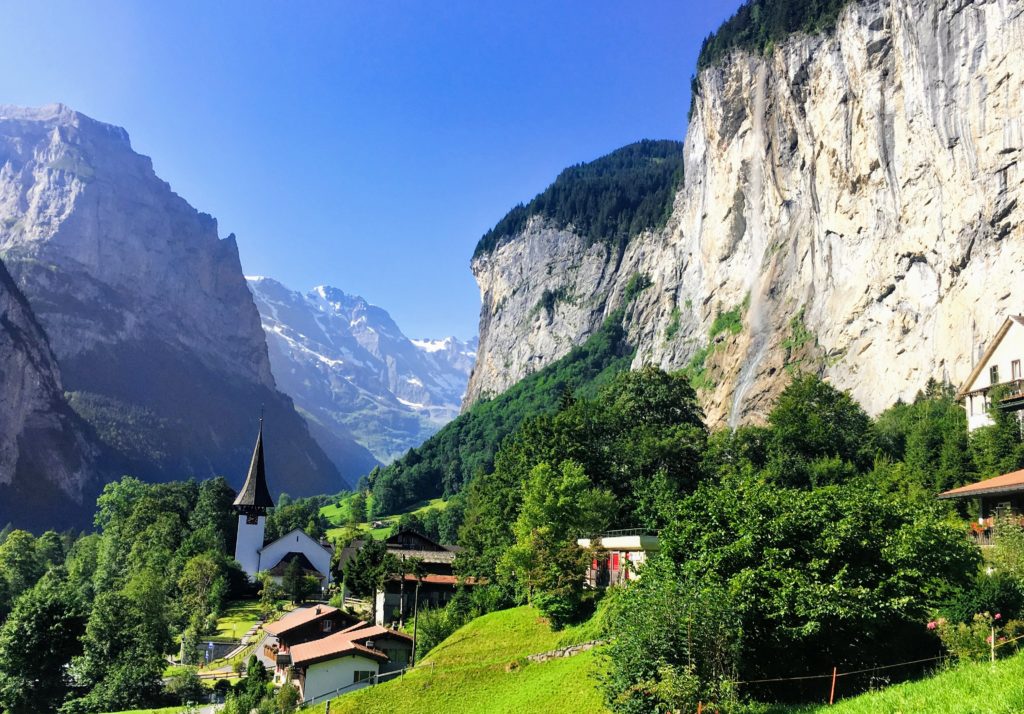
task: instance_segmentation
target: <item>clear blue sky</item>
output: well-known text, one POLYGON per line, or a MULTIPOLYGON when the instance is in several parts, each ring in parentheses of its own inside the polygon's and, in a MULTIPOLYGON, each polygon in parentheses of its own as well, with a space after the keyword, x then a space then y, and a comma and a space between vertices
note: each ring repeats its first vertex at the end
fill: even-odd
POLYGON ((128 130, 136 150, 152 157, 158 174, 194 206, 219 218, 221 236, 236 232, 246 273, 270 275, 299 290, 326 282, 387 308, 409 336, 474 335, 480 296, 467 265, 475 243, 509 208, 541 191, 561 169, 642 138, 684 138, 689 85, 701 39, 735 10, 740 0, 704 3, 675 0, 616 1, 476 0, 329 2, 105 2, 25 2, 0 3, 0 102, 27 105, 60 102, 128 130))

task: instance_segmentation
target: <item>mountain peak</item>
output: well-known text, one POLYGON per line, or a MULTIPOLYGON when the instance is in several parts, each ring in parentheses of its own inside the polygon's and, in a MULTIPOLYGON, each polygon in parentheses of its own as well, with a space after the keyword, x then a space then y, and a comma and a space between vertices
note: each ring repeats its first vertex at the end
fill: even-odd
POLYGON ((0 104, 0 124, 5 125, 5 129, 12 128, 14 124, 31 125, 40 125, 44 127, 71 127, 123 144, 127 149, 131 146, 128 132, 122 127, 97 120, 62 103, 54 103, 35 107, 27 107, 5 104, 0 104))

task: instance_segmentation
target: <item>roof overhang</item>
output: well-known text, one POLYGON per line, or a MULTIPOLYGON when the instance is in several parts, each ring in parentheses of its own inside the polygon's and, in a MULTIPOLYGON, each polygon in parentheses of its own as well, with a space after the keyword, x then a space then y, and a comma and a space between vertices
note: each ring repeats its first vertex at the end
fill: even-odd
MULTIPOLYGON (((1024 324, 1024 317, 1018 316, 1012 316, 1006 318, 995 335, 989 343, 984 353, 974 366, 971 372, 956 394, 956 399, 959 401, 963 400, 968 394, 972 393, 970 387, 975 381, 987 363, 1007 332, 1015 321, 1024 324)), ((972 390, 976 392, 981 390, 972 390)))
POLYGON ((941 500, 946 500, 962 498, 971 498, 984 496, 1003 495, 1011 495, 1020 493, 1024 493, 1024 484, 1019 484, 1010 486, 999 486, 988 488, 982 488, 966 491, 962 491, 955 489, 938 495, 937 498, 941 500))

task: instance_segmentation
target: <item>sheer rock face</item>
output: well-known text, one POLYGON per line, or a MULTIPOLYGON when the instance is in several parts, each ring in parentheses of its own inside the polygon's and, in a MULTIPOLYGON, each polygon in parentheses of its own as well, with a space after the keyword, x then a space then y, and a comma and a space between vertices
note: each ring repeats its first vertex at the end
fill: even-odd
POLYGON ((385 310, 335 288, 322 285, 303 295, 268 277, 250 277, 249 284, 259 310, 268 341, 272 366, 281 389, 291 396, 310 420, 363 445, 381 462, 389 462, 419 444, 457 415, 474 357, 475 341, 467 344, 452 337, 436 340, 409 340, 385 310))
POLYGON ((154 174, 150 159, 133 152, 125 131, 57 105, 35 109, 0 107, 0 252, 43 326, 62 369, 72 404, 97 430, 101 438, 125 459, 123 468, 149 480, 223 474, 237 486, 244 473, 262 404, 266 408, 268 470, 271 488, 297 495, 336 491, 343 485, 337 471, 311 437, 289 399, 276 390, 258 313, 243 278, 234 236, 220 240, 215 219, 197 211, 154 174))
POLYGON ((1024 5, 1003 0, 942 3, 927 0, 856 3, 845 11, 833 36, 794 36, 764 57, 738 52, 703 72, 685 144, 685 184, 676 196, 668 226, 633 239, 620 259, 605 248, 534 219, 521 236, 471 264, 482 293, 481 345, 467 400, 503 390, 528 372, 557 358, 588 335, 621 302, 631 275, 645 274, 653 283, 627 306, 626 322, 638 351, 634 366, 650 362, 671 370, 687 366, 697 352, 711 344, 701 396, 711 424, 761 421, 794 370, 816 371, 851 393, 872 413, 915 394, 929 378, 965 379, 979 345, 992 335, 1006 314, 1024 311, 1016 283, 1024 273, 1024 189, 1024 5), (709 336, 716 314, 743 305, 743 330, 709 336), (561 290, 553 310, 538 309, 544 292, 561 290))
POLYGON ((85 525, 71 515, 96 488, 95 461, 99 451, 91 440, 86 426, 70 408, 64 398, 59 368, 46 339, 28 304, 4 266, 0 263, 0 428, 0 522, 25 527, 41 524, 58 526, 85 525))

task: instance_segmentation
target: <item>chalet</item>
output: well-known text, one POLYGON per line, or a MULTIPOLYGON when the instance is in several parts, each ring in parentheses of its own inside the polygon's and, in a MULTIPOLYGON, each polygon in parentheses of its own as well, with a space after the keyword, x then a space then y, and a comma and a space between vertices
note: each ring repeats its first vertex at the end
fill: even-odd
POLYGON ((298 689, 304 704, 313 704, 375 683, 381 675, 402 671, 411 659, 413 640, 406 634, 378 626, 369 626, 363 621, 333 634, 293 646, 288 661, 278 665, 274 679, 282 683, 289 678, 298 689))
POLYGON ((318 606, 296 609, 279 620, 264 626, 266 637, 263 642, 263 657, 273 663, 278 670, 291 665, 291 650, 295 646, 326 637, 351 627, 359 622, 357 618, 329 605, 316 605, 318 606))
POLYGON ((236 539, 235 558, 252 581, 260 571, 268 571, 273 578, 280 582, 289 563, 296 559, 305 573, 316 577, 324 589, 331 580, 331 562, 333 551, 330 546, 311 537, 298 528, 270 543, 264 543, 266 512, 275 505, 267 485, 263 441, 263 427, 261 418, 259 431, 246 480, 232 506, 238 514, 238 527, 236 539))
POLYGON ((1010 316, 1005 320, 957 393, 957 397, 966 410, 969 431, 992 424, 989 412, 993 397, 992 391, 999 388, 998 405, 1000 409, 1015 412, 1020 419, 1024 405, 1024 373, 1021 368, 1024 357, 1024 316, 1010 316))
POLYGON ((418 578, 412 571, 393 574, 376 594, 376 624, 381 625, 388 621, 402 621, 411 616, 415 608, 417 585, 419 585, 419 602, 421 606, 439 607, 445 605, 455 593, 459 583, 454 573, 454 560, 459 549, 455 546, 442 545, 413 530, 403 529, 385 541, 388 551, 401 561, 417 561, 422 575, 418 578))
POLYGON ((949 490, 939 495, 938 499, 977 499, 980 503, 980 511, 977 523, 971 527, 975 539, 982 544, 989 544, 995 517, 1000 514, 1019 516, 1024 514, 1024 470, 1019 470, 949 490))
POLYGON ((591 588, 601 588, 617 585, 639 577, 639 570, 649 557, 661 550, 657 533, 643 529, 628 529, 608 532, 592 538, 583 538, 576 541, 581 548, 593 551, 592 561, 586 575, 586 585, 591 588))

